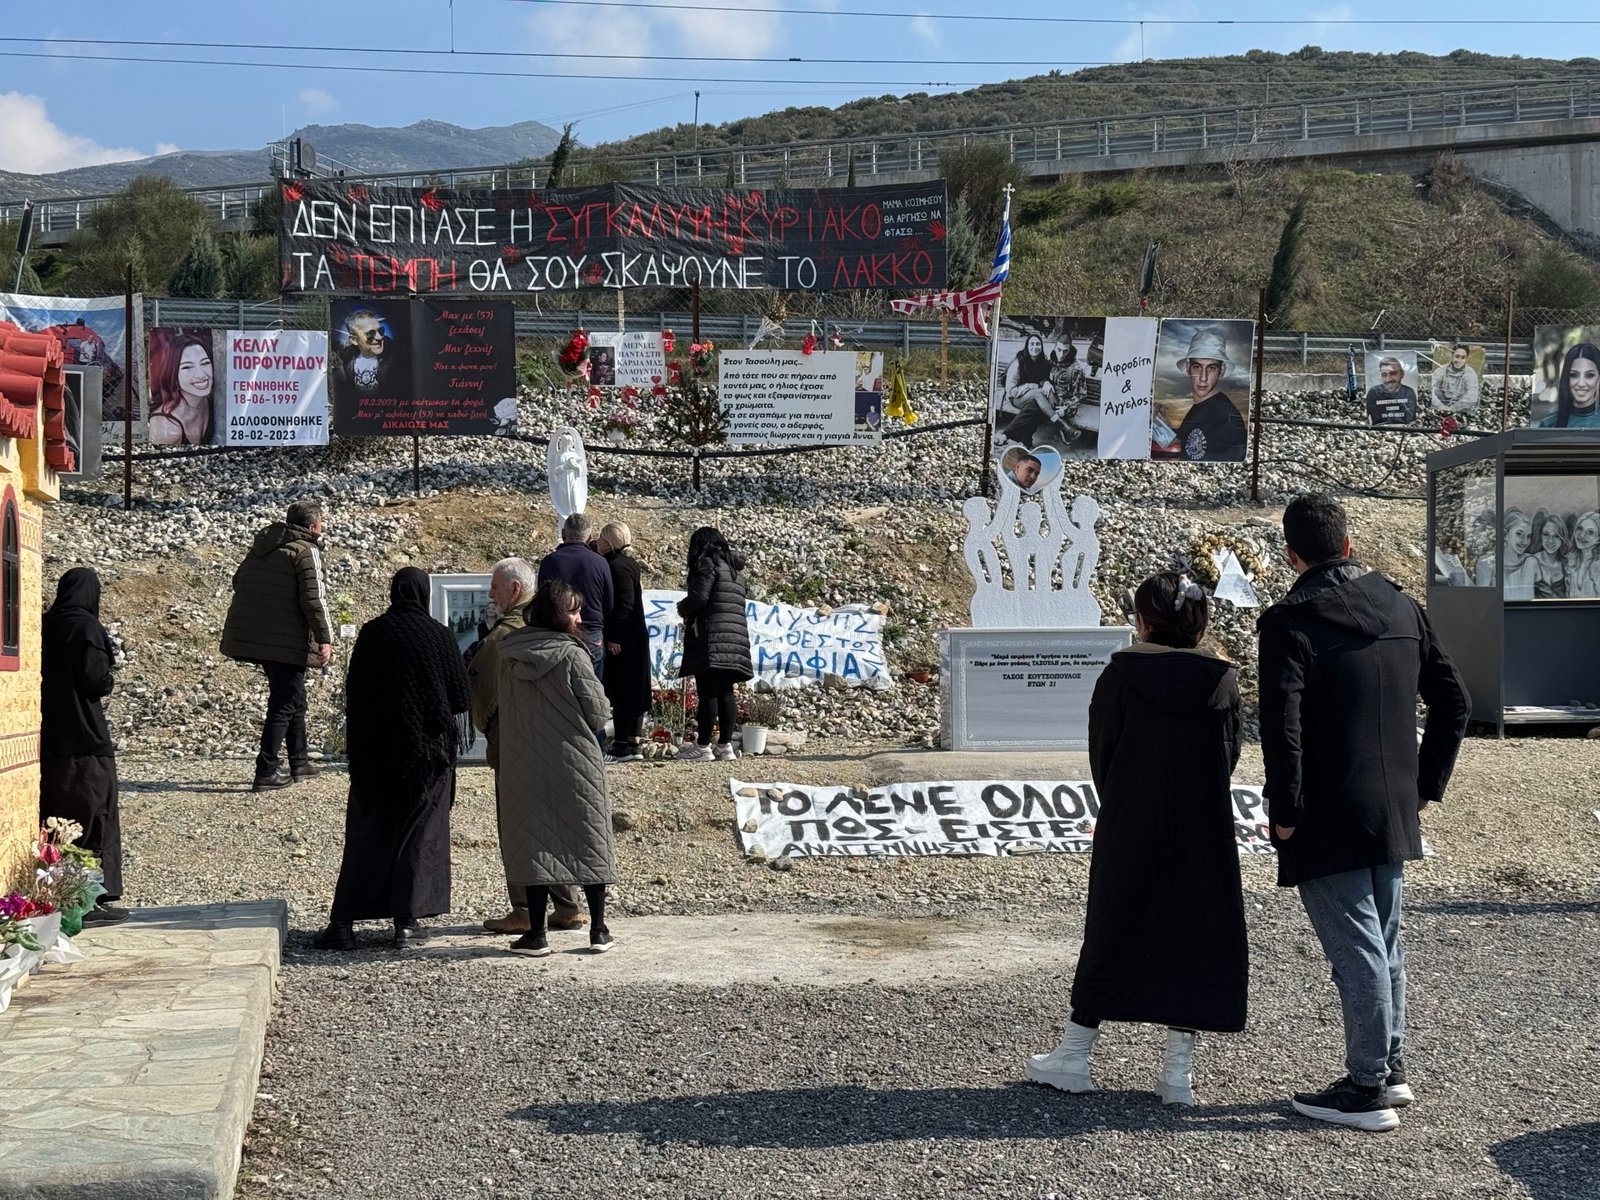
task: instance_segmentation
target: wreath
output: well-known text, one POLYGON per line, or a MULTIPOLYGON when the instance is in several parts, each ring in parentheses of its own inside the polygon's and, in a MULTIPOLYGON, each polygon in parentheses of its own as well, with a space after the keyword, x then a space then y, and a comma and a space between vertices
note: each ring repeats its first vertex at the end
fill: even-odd
POLYGON ((1249 579, 1254 580, 1265 572, 1265 566, 1258 554, 1246 543, 1216 530, 1199 535, 1191 544, 1188 556, 1192 578, 1209 589, 1215 587, 1219 580, 1219 573, 1213 556, 1225 550, 1232 550, 1249 579))

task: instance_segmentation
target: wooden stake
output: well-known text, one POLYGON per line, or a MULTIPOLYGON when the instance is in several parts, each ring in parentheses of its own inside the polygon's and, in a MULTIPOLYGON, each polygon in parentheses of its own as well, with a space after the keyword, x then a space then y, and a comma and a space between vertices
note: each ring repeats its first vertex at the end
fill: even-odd
POLYGON ((946 389, 948 385, 948 360, 949 312, 942 309, 940 313, 941 329, 941 389, 946 389))

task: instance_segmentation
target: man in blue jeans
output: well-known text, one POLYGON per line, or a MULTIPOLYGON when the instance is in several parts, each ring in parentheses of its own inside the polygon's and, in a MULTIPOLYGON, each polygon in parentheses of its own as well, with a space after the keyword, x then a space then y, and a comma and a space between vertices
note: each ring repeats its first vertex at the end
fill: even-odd
POLYGON ((1279 858, 1279 886, 1296 886, 1332 969, 1344 1013, 1347 1075, 1319 1092, 1296 1093, 1292 1106, 1304 1116, 1369 1131, 1391 1130, 1400 1123, 1394 1110, 1415 1099, 1405 1074, 1405 962, 1400 938, 1403 863, 1422 857, 1419 810, 1443 796, 1469 718, 1469 701, 1459 676, 1437 642, 1423 609, 1393 582, 1353 561, 1346 513, 1329 495, 1300 495, 1282 517, 1289 561, 1299 577, 1284 600, 1268 609, 1259 620, 1260 711, 1267 798, 1279 858), (1415 714, 1418 695, 1428 712, 1419 748, 1415 714))

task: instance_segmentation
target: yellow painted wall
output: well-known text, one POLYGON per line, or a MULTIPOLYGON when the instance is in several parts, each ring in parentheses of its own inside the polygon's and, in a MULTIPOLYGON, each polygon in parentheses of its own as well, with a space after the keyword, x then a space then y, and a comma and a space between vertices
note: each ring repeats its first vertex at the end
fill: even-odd
POLYGON ((37 835, 39 810, 39 745, 43 551, 43 499, 53 499, 57 486, 53 471, 31 463, 30 456, 40 453, 36 440, 21 443, 0 439, 0 499, 9 485, 17 502, 19 522, 21 599, 20 670, 0 672, 0 892, 22 885, 28 874, 31 843, 37 835))

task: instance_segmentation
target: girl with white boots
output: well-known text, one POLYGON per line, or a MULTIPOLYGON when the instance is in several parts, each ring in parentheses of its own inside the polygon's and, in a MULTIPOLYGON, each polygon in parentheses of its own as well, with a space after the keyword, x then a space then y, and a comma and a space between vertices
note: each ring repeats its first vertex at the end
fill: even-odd
POLYGON ((1025 1067, 1028 1079, 1076 1094, 1095 1090, 1088 1066, 1103 1020, 1151 1023, 1169 1027, 1157 1093, 1165 1104, 1194 1106, 1193 1059, 1196 1031, 1238 1032, 1246 1019, 1247 948, 1230 779, 1239 756, 1241 720, 1236 668, 1201 644, 1208 625, 1208 596, 1183 573, 1169 570, 1146 579, 1134 593, 1136 644, 1113 655, 1094 688, 1089 717, 1089 757, 1100 806, 1090 873, 1084 940, 1071 992, 1071 1017, 1056 1049, 1030 1057, 1025 1067))

